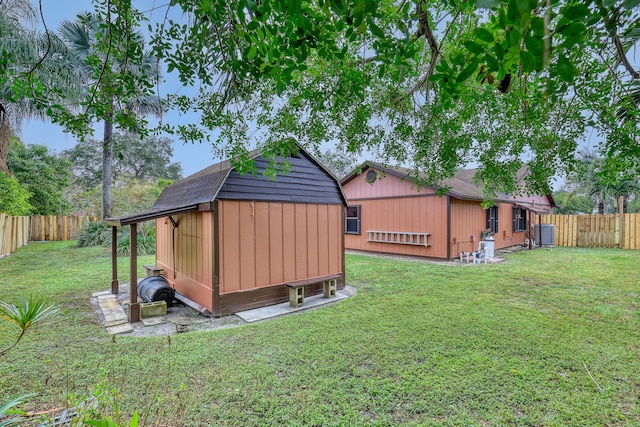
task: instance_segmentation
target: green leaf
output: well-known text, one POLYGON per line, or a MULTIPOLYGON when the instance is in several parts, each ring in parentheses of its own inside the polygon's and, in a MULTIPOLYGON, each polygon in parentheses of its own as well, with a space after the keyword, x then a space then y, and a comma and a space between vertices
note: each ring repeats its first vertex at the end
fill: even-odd
POLYGON ((473 61, 463 69, 456 79, 456 83, 460 83, 466 80, 472 75, 474 74, 478 67, 478 65, 479 61, 476 59, 473 61))
POLYGON ((489 69, 491 71, 497 72, 498 71, 500 67, 499 62, 496 58, 491 55, 485 55, 483 58, 489 69))
POLYGON ((580 22, 572 22, 558 30, 561 34, 566 37, 578 36, 584 34, 586 31, 586 27, 584 23, 580 22))
POLYGON ((465 41, 464 44, 468 51, 475 54, 480 54, 484 53, 484 48, 478 44, 472 41, 465 41))
POLYGON ((257 49, 255 45, 252 45, 249 50, 247 54, 247 59, 251 60, 255 58, 257 54, 257 49))
POLYGON ((529 2, 529 0, 516 0, 516 6, 518 11, 522 14, 529 14, 531 10, 529 2))
POLYGON ((577 4, 568 7, 563 10, 564 17, 570 20, 578 20, 590 15, 589 9, 586 5, 582 4, 577 4))
POLYGON ((528 51, 537 56, 542 54, 544 49, 543 42, 542 38, 534 36, 528 35, 525 39, 525 45, 528 51))
POLYGON ((501 2, 500 0, 476 0, 475 3, 475 7, 478 9, 488 9, 495 8, 500 6, 501 2))
POLYGON ((516 24, 519 20, 519 15, 517 5, 517 0, 511 0, 508 5, 507 10, 507 23, 510 24, 516 24))
POLYGON ((623 3, 623 7, 628 10, 632 9, 640 5, 640 0, 624 0, 623 3))
POLYGON ((523 66, 523 70, 525 73, 529 73, 534 71, 535 70, 536 60, 534 56, 530 52, 526 51, 520 51, 520 58, 523 66))
POLYGON ((369 24, 369 28, 371 29, 372 34, 381 39, 385 38, 385 35, 382 29, 376 25, 374 21, 371 19, 368 20, 369 24))
POLYGON ((559 78, 564 81, 568 82, 572 82, 575 75, 575 71, 573 65, 564 55, 560 55, 558 59, 557 66, 557 70, 559 78))
POLYGON ((486 29, 484 28, 476 28, 474 32, 477 38, 485 42, 490 43, 494 41, 494 37, 492 33, 486 29))
POLYGON ((520 42, 521 38, 521 34, 520 33, 516 28, 512 28, 508 33, 508 39, 510 46, 517 46, 520 42))

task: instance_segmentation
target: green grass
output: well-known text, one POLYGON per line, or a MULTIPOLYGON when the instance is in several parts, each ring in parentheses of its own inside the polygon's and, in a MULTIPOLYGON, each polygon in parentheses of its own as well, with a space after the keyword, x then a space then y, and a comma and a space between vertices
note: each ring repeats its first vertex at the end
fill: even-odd
MULTIPOLYGON (((41 409, 63 406, 70 395, 85 396, 92 390, 108 390, 100 404, 112 407, 115 400, 122 413, 140 410, 144 425, 311 425, 566 426, 640 425, 640 251, 557 248, 509 254, 507 264, 455 267, 389 258, 346 255, 347 281, 359 291, 356 296, 328 307, 242 327, 206 332, 196 332, 164 337, 118 337, 115 343, 100 326, 89 304, 90 293, 110 287, 110 257, 100 248, 77 249, 68 243, 39 243, 30 245, 0 261, 0 298, 14 303, 31 295, 42 296, 62 309, 58 317, 29 331, 17 348, 0 361, 0 402, 31 391, 37 393, 30 407, 41 409)), ((11 343, 15 331, 8 325, 0 324, 0 349, 11 343)), ((123 278, 129 273, 125 257, 118 268, 123 278)), ((139 266, 152 260, 140 258, 139 266)))

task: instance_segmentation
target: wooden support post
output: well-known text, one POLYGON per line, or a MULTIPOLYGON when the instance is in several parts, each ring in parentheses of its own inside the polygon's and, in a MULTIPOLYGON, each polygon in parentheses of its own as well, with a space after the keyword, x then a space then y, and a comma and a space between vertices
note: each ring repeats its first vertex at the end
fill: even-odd
POLYGON ((112 273, 111 292, 113 295, 117 295, 119 291, 119 284, 117 274, 117 227, 113 225, 112 230, 112 273))
POLYGON ((137 291, 137 224, 134 223, 130 225, 130 292, 129 317, 129 323, 135 323, 140 321, 140 306, 138 302, 137 291))

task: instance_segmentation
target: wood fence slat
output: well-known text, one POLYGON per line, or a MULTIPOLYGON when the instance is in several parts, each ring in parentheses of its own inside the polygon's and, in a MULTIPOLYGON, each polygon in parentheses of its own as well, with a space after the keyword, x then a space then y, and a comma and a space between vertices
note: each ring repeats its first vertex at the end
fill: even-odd
POLYGON ((640 250, 640 214, 598 214, 576 215, 551 215, 546 214, 537 216, 537 224, 554 224, 556 229, 556 245, 570 247, 587 247, 618 248, 636 250, 640 250))
POLYGON ((0 213, 0 256, 9 255, 9 254, 32 241, 45 240, 73 240, 77 238, 85 222, 96 222, 100 219, 96 217, 84 216, 36 216, 32 217, 24 216, 15 217, 0 213))

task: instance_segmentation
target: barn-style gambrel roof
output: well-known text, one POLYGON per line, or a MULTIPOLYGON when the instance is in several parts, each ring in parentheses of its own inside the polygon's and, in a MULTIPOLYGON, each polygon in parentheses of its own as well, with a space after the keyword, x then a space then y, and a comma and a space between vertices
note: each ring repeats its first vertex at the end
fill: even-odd
POLYGON ((300 147, 297 155, 272 159, 263 158, 259 149, 248 153, 248 157, 253 160, 257 171, 255 175, 237 173, 230 160, 226 160, 208 167, 165 188, 150 210, 130 215, 106 219, 109 225, 121 226, 155 219, 186 212, 212 209, 212 202, 217 199, 251 200, 324 204, 347 204, 339 180, 312 156, 300 147), (273 160, 280 163, 286 160, 292 166, 286 174, 278 173, 275 179, 265 176, 264 172, 273 160))

